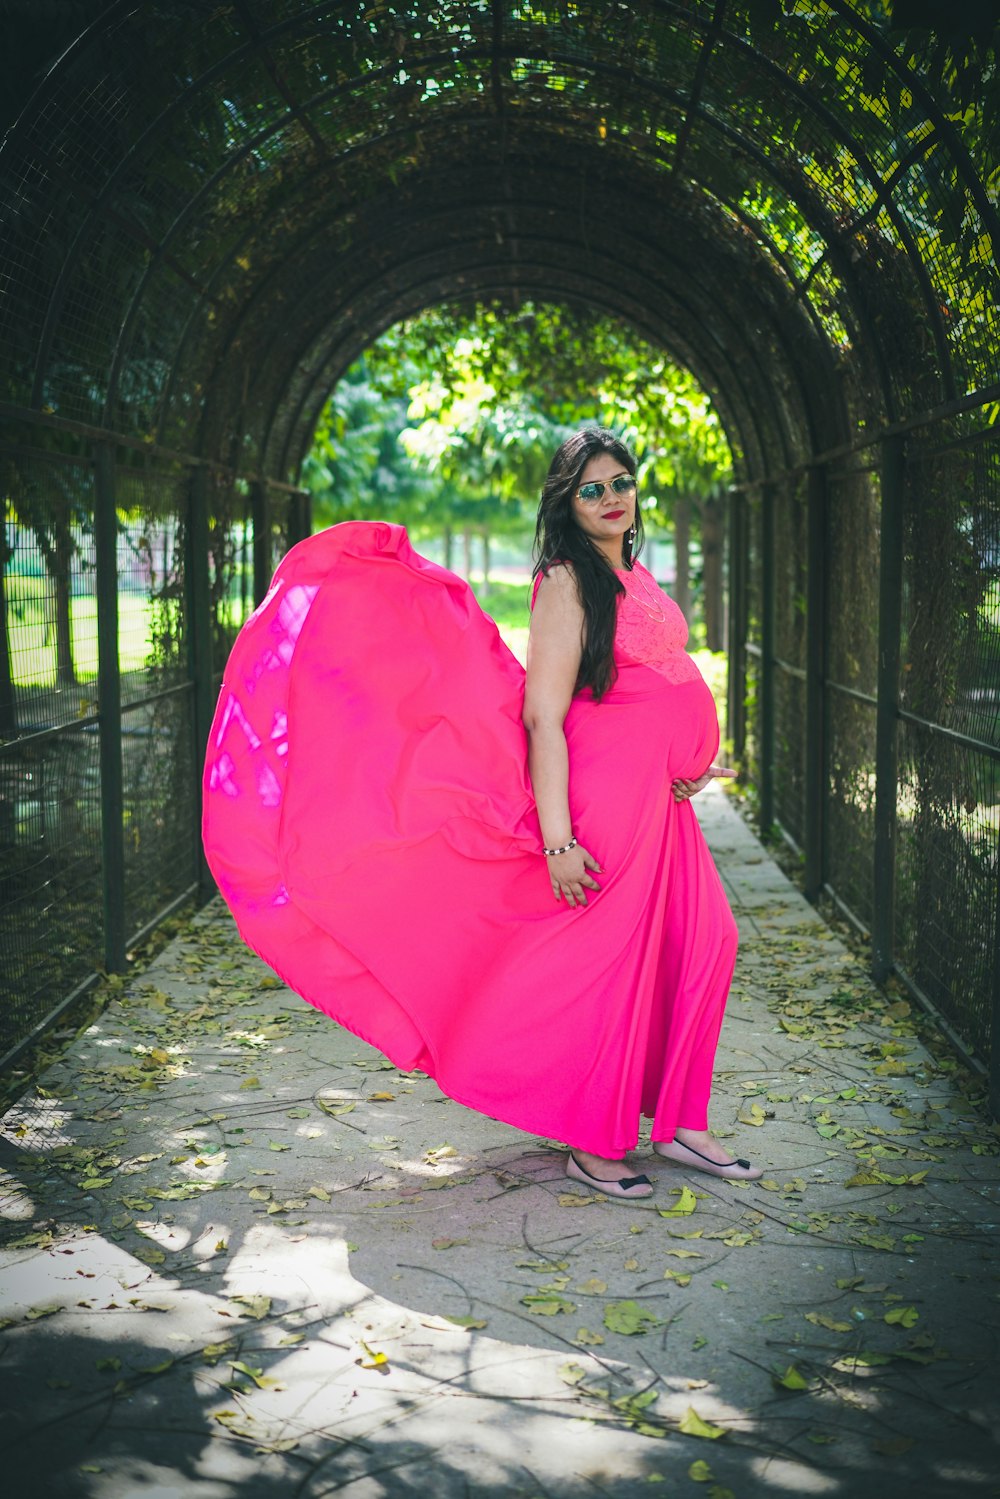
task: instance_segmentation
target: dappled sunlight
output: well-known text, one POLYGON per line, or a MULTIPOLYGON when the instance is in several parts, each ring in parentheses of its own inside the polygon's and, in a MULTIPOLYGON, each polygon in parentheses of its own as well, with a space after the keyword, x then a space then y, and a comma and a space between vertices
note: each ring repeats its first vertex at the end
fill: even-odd
POLYGON ((835 1494, 843 1489, 838 1477, 821 1473, 800 1463, 794 1463, 779 1457, 753 1458, 748 1466, 749 1473, 761 1489, 774 1492, 775 1498, 783 1492, 796 1496, 819 1496, 835 1494))
MULTIPOLYGON (((272 1459, 273 1478, 300 1471, 303 1458, 328 1477, 360 1461, 377 1435, 382 1456, 393 1439, 420 1446, 403 1457, 416 1465, 432 1453, 445 1463, 474 1449, 478 1484, 504 1488, 519 1471, 554 1477, 567 1470, 643 1478, 651 1471, 648 1443, 619 1419, 635 1377, 624 1363, 584 1352, 570 1365, 559 1350, 532 1349, 460 1328, 442 1316, 414 1313, 358 1283, 351 1275, 346 1241, 323 1231, 294 1237, 267 1221, 247 1231, 215 1291, 204 1293, 168 1273, 196 1229, 157 1238, 169 1250, 167 1266, 153 1270, 97 1234, 75 1239, 50 1274, 39 1277, 37 1263, 5 1278, 5 1305, 31 1305, 38 1314, 31 1338, 32 1362, 42 1372, 59 1367, 58 1389, 73 1391, 59 1424, 58 1445, 74 1448, 79 1419, 83 1435, 104 1406, 129 1407, 143 1448, 122 1453, 119 1414, 115 1482, 155 1480, 158 1493, 180 1492, 185 1480, 217 1480, 235 1495, 261 1457, 272 1459), (172 1418, 159 1443, 149 1427, 168 1392, 172 1418), (516 1409, 517 1443, 513 1446, 509 1413, 516 1409), (176 1427, 176 1415, 184 1410, 183 1435, 176 1427), (592 1385, 580 1391, 577 1373, 592 1385)), ((692 1396, 673 1375, 661 1409, 638 1405, 645 1421, 682 1419, 692 1396)), ((748 1413, 701 1391, 704 1413, 746 1433, 754 1425, 748 1413)), ((91 1465, 87 1493, 103 1495, 106 1461, 91 1465)))

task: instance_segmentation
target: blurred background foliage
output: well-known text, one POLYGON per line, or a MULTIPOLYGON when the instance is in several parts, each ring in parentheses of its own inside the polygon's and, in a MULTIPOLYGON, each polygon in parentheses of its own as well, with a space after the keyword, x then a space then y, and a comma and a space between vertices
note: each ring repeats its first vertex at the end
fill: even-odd
POLYGON ((304 470, 318 526, 350 519, 383 519, 403 524, 427 550, 471 580, 496 618, 521 622, 534 521, 540 491, 552 454, 569 433, 589 423, 610 427, 636 454, 643 511, 657 576, 676 592, 686 613, 695 604, 699 637, 717 614, 721 631, 721 530, 724 493, 733 471, 730 450, 719 416, 693 376, 617 321, 574 308, 526 302, 515 310, 499 304, 436 307, 391 329, 372 345, 337 384, 322 414, 304 470), (714 545, 720 557, 713 573, 714 545))

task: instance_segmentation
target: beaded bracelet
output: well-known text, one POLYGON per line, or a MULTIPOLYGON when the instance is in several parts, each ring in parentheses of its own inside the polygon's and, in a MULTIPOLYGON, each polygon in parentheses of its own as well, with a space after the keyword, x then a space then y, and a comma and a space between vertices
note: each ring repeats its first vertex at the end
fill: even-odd
POLYGON ((547 848, 543 847, 542 852, 547 857, 555 856, 570 851, 577 846, 577 840, 573 835, 569 843, 559 848, 547 848))

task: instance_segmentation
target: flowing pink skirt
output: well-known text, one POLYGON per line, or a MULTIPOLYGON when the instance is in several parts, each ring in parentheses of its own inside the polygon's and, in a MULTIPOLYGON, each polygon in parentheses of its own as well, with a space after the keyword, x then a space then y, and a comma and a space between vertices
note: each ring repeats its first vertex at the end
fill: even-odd
POLYGON ((524 673, 463 581, 413 552, 402 527, 346 522, 292 548, 231 653, 210 737, 204 784, 204 844, 212 872, 246 942, 300 995, 407 1069, 423 1069, 454 1099, 497 1119, 604 1156, 619 1156, 636 1143, 640 1113, 653 1116, 653 1138, 671 1138, 676 1127, 705 1128, 713 1059, 735 955, 735 924, 692 809, 670 795, 673 778, 701 774, 718 750, 718 726, 712 697, 700 677, 677 683, 651 667, 620 657, 618 682, 600 703, 579 694, 567 717, 573 827, 606 871, 588 908, 569 909, 551 894, 526 767, 526 737, 521 721, 524 673))

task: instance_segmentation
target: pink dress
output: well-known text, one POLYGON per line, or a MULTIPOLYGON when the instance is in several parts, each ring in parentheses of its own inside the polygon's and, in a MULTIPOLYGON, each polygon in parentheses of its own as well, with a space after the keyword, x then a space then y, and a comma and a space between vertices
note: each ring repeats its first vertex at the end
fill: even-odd
MULTIPOLYGON (((279 566, 268 595, 243 628, 232 651, 210 736, 204 783, 204 842, 209 864, 245 941, 302 997, 384 1052, 401 1070, 422 1069, 460 1103, 524 1130, 612 1158, 636 1144, 640 1113, 653 1117, 652 1138, 670 1139, 676 1127, 705 1128, 714 1054, 735 958, 736 926, 690 803, 673 801, 671 781, 703 773, 718 750, 718 724, 712 696, 684 647, 688 633, 681 612, 663 595, 662 621, 630 596, 620 603, 615 650, 618 680, 598 704, 587 690, 575 696, 566 719, 573 828, 605 870, 588 908, 569 909, 551 895, 526 765, 527 743, 521 720, 524 673, 462 579, 416 554, 400 526, 351 521, 295 545, 279 566)), ((640 566, 622 579, 639 600, 655 583, 640 566)))

